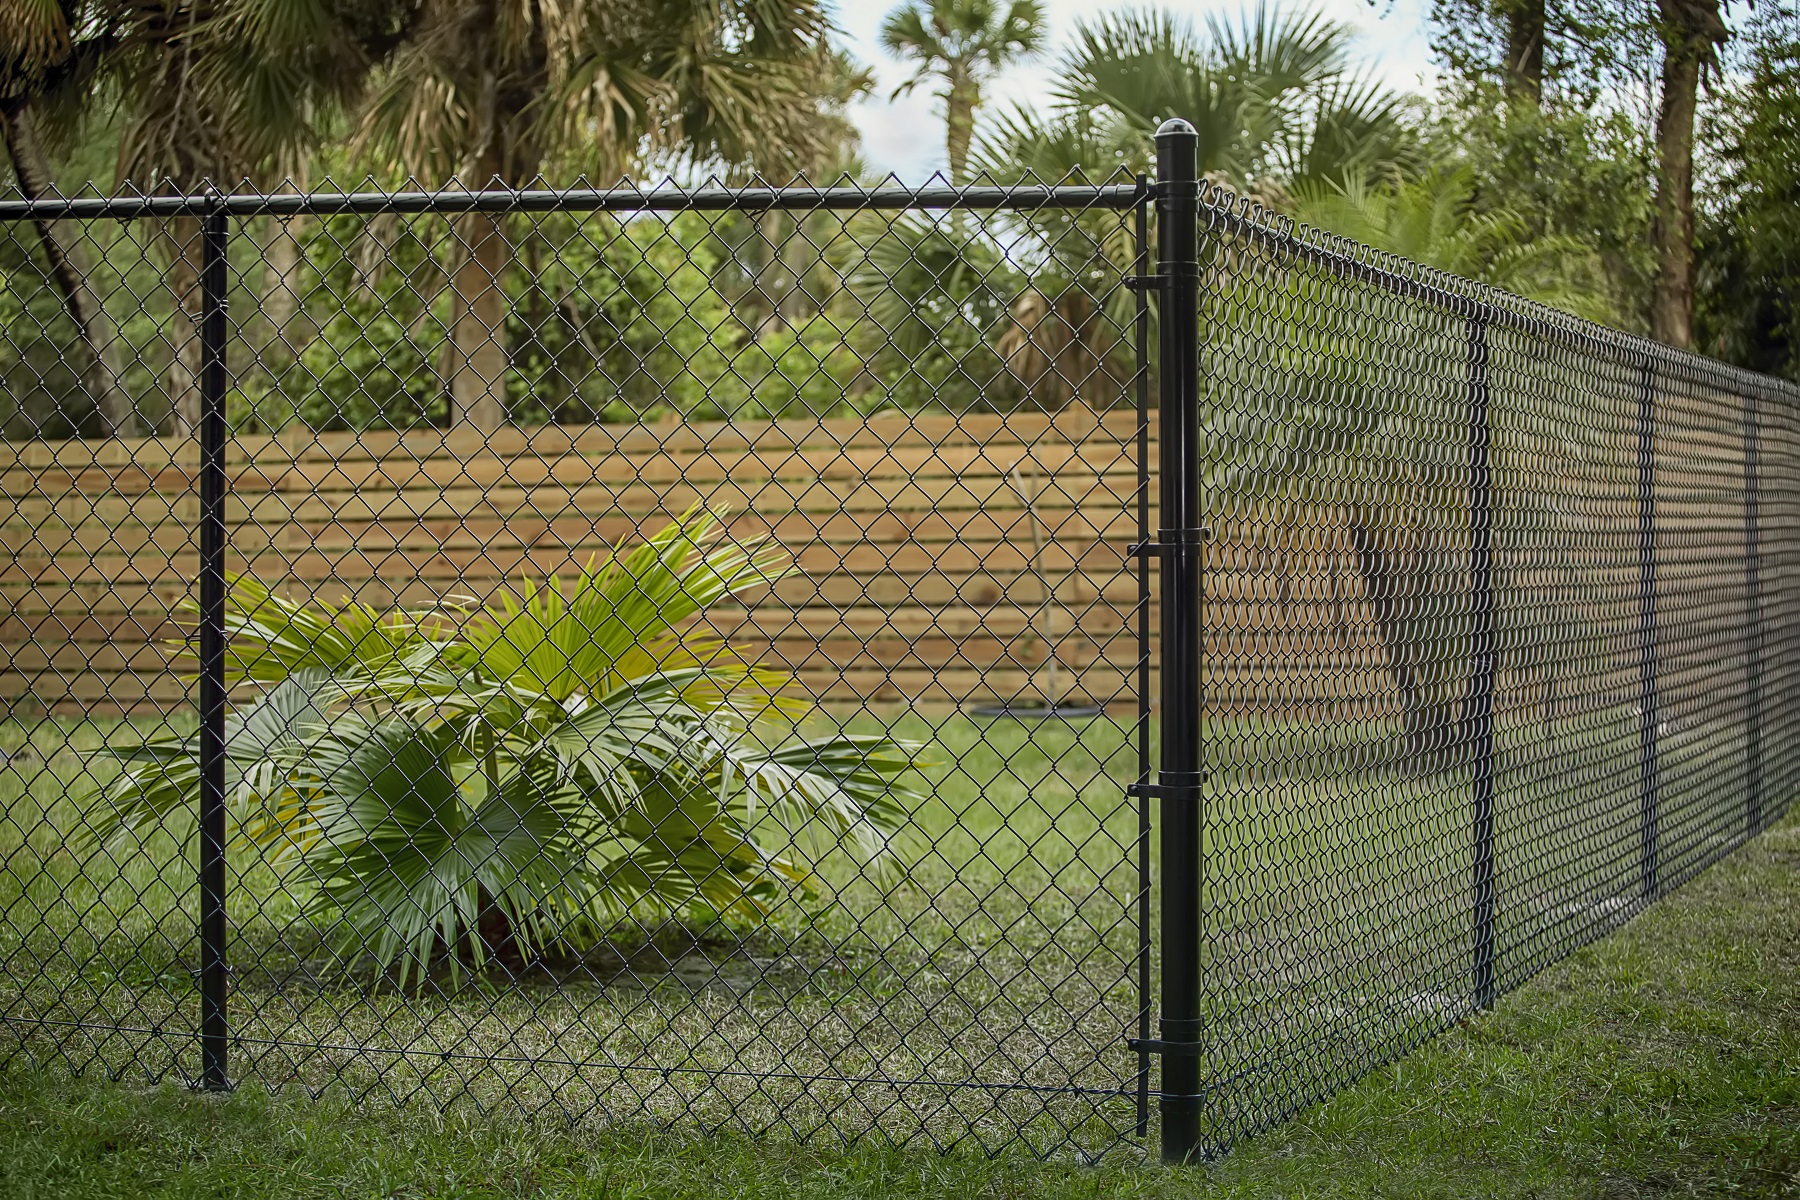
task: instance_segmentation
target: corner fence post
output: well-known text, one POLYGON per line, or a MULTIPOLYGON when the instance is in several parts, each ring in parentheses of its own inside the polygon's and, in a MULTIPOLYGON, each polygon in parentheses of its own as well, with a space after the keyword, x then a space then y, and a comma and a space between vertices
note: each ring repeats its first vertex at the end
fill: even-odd
POLYGON ((1484 321, 1477 315, 1468 320, 1470 563, 1472 621, 1470 687, 1463 716, 1463 738, 1474 754, 1472 854, 1472 882, 1473 998, 1476 1009, 1490 1009, 1496 1001, 1494 904, 1495 900, 1494 799, 1495 785, 1493 714, 1497 650, 1492 575, 1492 509, 1489 453, 1491 440, 1487 334, 1484 321))
POLYGON ((1161 828, 1161 1153, 1166 1163, 1189 1161, 1200 1143, 1201 983, 1200 974, 1201 792, 1204 764, 1201 737, 1201 691, 1203 535, 1199 494, 1198 136, 1192 125, 1175 118, 1156 133, 1160 364, 1159 378, 1161 753, 1157 790, 1161 828))
POLYGON ((1755 388, 1746 389, 1743 399, 1745 566, 1746 760, 1746 837, 1759 833, 1763 823, 1762 770, 1762 608, 1760 589, 1759 496, 1759 397, 1755 388))
POLYGON ((1646 358, 1642 371, 1638 423, 1638 478, 1640 605, 1639 637, 1640 679, 1640 790, 1641 816, 1640 876, 1641 894, 1646 900, 1655 898, 1659 891, 1660 830, 1658 756, 1656 565, 1655 542, 1655 360, 1646 358))
POLYGON ((228 1079, 225 740, 225 604, 227 395, 229 384, 227 361, 228 217, 217 191, 209 189, 202 233, 202 272, 200 462, 200 596, 199 767, 200 1001, 201 1087, 211 1092, 229 1089, 228 1079))

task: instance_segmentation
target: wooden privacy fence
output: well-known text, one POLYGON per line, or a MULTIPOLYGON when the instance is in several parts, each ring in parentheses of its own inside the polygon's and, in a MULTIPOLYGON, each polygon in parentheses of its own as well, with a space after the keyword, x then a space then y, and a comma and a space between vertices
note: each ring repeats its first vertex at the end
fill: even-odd
MULTIPOLYGON (((713 613, 711 624, 754 657, 794 667, 816 695, 831 703, 911 703, 933 708, 1051 692, 1129 712, 1137 694, 1137 416, 1073 410, 1054 415, 882 416, 866 420, 560 427, 498 432, 289 433, 233 439, 229 452, 229 565, 292 595, 422 607, 449 596, 485 598, 509 581, 566 571, 700 503, 727 514, 735 537, 772 536, 794 554, 799 573, 713 613)), ((187 702, 190 684, 170 663, 197 567, 196 447, 187 440, 25 442, 4 447, 3 699, 41 711, 111 713, 173 710, 187 702)), ((1380 640, 1342 530, 1309 518, 1284 541, 1263 520, 1246 526, 1209 565, 1207 685, 1213 710, 1287 708, 1298 715, 1348 703, 1364 717, 1393 709, 1380 640)))

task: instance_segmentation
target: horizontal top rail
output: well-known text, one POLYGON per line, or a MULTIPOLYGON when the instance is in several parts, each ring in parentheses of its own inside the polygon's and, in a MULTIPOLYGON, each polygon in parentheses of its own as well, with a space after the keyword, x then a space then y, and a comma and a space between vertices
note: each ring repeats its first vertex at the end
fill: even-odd
POLYGON ((0 221, 110 218, 122 220, 215 214, 221 211, 234 216, 325 216, 347 214, 459 214, 469 212, 662 212, 748 210, 886 210, 931 209, 1012 210, 1097 208, 1126 210, 1149 197, 1148 185, 1135 182, 1098 185, 1028 183, 1008 186, 755 187, 638 187, 539 189, 450 189, 394 191, 276 193, 203 191, 178 195, 64 196, 0 200, 0 221))

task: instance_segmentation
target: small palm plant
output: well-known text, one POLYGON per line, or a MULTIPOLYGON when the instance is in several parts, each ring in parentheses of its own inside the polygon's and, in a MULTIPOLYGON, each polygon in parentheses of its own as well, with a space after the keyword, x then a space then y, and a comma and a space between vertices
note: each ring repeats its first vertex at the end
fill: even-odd
MULTIPOLYGON (((234 579, 228 612, 228 667, 234 682, 260 687, 260 695, 226 720, 226 789, 233 836, 297 882, 308 918, 330 929, 340 955, 370 955, 404 987, 438 957, 477 969, 496 959, 517 965, 556 946, 579 951, 629 919, 767 919, 784 895, 818 895, 817 858, 836 847, 880 863, 907 814, 915 747, 887 737, 832 731, 808 737, 796 677, 750 664, 718 639, 699 635, 690 620, 720 599, 782 577, 783 553, 723 541, 716 517, 692 512, 635 547, 489 603, 421 612, 292 603, 252 579, 234 579)), ((94 788, 105 802, 95 829, 111 838, 191 818, 201 786, 196 737, 166 736, 96 752, 121 770, 94 788)))

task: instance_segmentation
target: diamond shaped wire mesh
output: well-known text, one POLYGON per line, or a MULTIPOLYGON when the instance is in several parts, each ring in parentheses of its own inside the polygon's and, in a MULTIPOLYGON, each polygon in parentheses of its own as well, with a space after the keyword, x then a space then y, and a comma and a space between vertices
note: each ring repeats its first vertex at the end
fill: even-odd
MULTIPOLYGON (((1143 186, 1118 184, 921 200, 893 189, 468 193, 204 197, 119 220, 78 222, 116 322, 136 418, 160 436, 104 440, 52 278, 15 271, 13 473, 14 727, 39 749, 7 809, 6 1025, 26 1059, 207 1082, 218 1051, 231 1084, 345 1086, 359 1095, 791 1133, 1101 1153, 1137 1128, 1147 1093, 1144 1058, 1125 1043, 1143 1018, 1142 817, 1123 785, 1140 776, 1138 516, 1144 302, 1124 278, 1141 268, 1143 186), (226 361, 223 756, 228 1034, 209 1048, 202 1032, 205 791, 195 636, 206 621, 199 511, 208 364, 226 361), (226 320, 216 352, 204 334, 216 298, 226 320)), ((7 226, 16 260, 42 250, 34 224, 7 226)))
POLYGON ((1795 390, 1317 235, 1207 188, 1194 198, 1196 306, 1176 305, 1182 262, 1152 268, 1152 207, 1176 193, 1124 178, 1105 185, 334 191, 0 202, 7 629, 0 825, 0 1058, 206 1086, 343 1087, 364 1099, 977 1149, 1101 1155, 1149 1134, 1153 1100, 1199 1105, 1192 1149, 1215 1154, 1470 1014, 1732 850, 1789 803, 1795 390), (1168 659, 1158 464, 1197 485, 1205 527, 1198 664, 1168 659), (1197 669, 1199 782, 1155 774, 1150 707, 1162 669, 1197 669), (1154 816, 1153 794, 1197 812, 1198 875, 1172 881, 1154 816), (1158 923, 1172 885, 1198 897, 1192 945, 1158 923), (1193 1012, 1156 1002, 1173 966, 1199 969, 1193 1012), (1199 436, 1179 450, 1158 441, 1173 408, 1186 405, 1199 436), (1198 1064, 1195 1092, 1165 1087, 1158 1053, 1198 1064), (1199 370, 1192 395, 1158 366, 1186 346, 1199 370))
POLYGON ((1625 335, 1292 224, 1218 193, 1201 201, 1200 465, 1208 526, 1205 715, 1202 1152, 1218 1153, 1458 1022, 1586 942, 1613 929, 1766 826, 1792 801, 1795 762, 1788 719, 1790 600, 1794 387, 1625 335))

